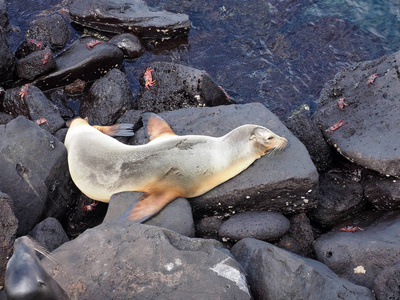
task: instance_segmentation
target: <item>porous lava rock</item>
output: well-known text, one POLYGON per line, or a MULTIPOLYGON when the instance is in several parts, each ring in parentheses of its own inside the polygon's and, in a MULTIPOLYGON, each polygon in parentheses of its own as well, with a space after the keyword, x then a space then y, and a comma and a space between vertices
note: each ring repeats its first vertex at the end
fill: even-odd
POLYGON ((225 105, 233 103, 223 89, 213 81, 205 71, 175 63, 159 62, 152 62, 144 72, 140 79, 142 87, 135 103, 135 109, 144 110, 159 113, 157 112, 176 110, 181 108, 210 106, 225 105), (151 74, 151 84, 146 83, 150 83, 150 79, 145 79, 151 74))
POLYGON ((400 238, 398 233, 400 232, 400 212, 395 212, 375 221, 374 223, 353 232, 330 232, 323 235, 315 241, 314 247, 317 259, 326 265, 339 276, 357 284, 365 286, 369 288, 373 288, 373 282, 383 269, 390 267, 400 261, 400 238))
POLYGON ((117 69, 113 69, 104 76, 104 77, 95 81, 91 87, 87 95, 82 102, 79 111, 80 115, 89 119, 89 123, 95 125, 113 125, 118 118, 129 109, 133 106, 133 96, 130 90, 128 82, 124 73, 117 69))
POLYGON ((375 60, 358 63, 347 68, 335 75, 334 79, 326 83, 320 97, 319 101, 322 106, 315 114, 313 118, 318 124, 326 140, 342 155, 352 161, 366 168, 371 169, 386 175, 400 177, 400 128, 399 124, 400 100, 398 96, 400 92, 399 67, 400 51, 375 60), (345 123, 331 133, 329 128, 341 120, 345 123), (347 105, 339 108, 338 101, 344 101, 347 105))

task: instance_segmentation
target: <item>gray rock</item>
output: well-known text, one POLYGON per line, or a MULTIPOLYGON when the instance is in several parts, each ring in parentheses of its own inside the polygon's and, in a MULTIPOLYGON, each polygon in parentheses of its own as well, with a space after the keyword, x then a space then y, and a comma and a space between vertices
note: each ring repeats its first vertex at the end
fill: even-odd
POLYGON ((365 197, 369 203, 371 203, 375 208, 385 210, 393 210, 400 209, 400 180, 394 177, 380 176, 372 175, 372 174, 366 178, 363 183, 365 197))
POLYGON ((45 49, 46 47, 42 42, 35 39, 27 39, 20 44, 15 53, 16 58, 21 59, 31 54, 36 51, 40 51, 45 49))
POLYGON ((374 299, 373 295, 369 289, 354 284, 337 276, 323 264, 317 261, 301 257, 262 241, 249 238, 240 241, 232 247, 231 251, 235 258, 245 269, 252 293, 256 299, 313 299, 317 300, 322 299, 357 299, 361 300, 374 299))
POLYGON ((400 112, 400 100, 398 96, 400 89, 400 82, 398 76, 398 62, 400 58, 400 51, 374 61, 365 62, 354 65, 337 74, 334 80, 328 82, 321 93, 320 100, 322 107, 314 114, 314 119, 320 127, 324 136, 337 151, 350 160, 362 166, 387 175, 400 177, 400 126, 398 126, 398 116, 400 112), (326 130, 340 120, 346 122, 343 126, 331 133, 326 130), (337 101, 344 97, 348 105, 342 110, 337 106, 337 101), (372 74, 379 74, 375 80, 368 84, 369 79, 372 74))
POLYGON ((87 230, 76 239, 65 244, 51 253, 56 263, 46 259, 42 260, 43 266, 66 291, 72 299, 189 299, 251 299, 245 278, 238 263, 224 250, 220 248, 222 244, 213 240, 191 239, 180 235, 172 231, 156 227, 129 222, 125 222, 116 227, 114 223, 106 223, 92 229, 87 230))
POLYGON ((373 282, 383 269, 391 266, 400 260, 400 237, 398 233, 400 232, 400 213, 398 212, 392 215, 384 217, 375 224, 367 227, 363 227, 364 231, 348 232, 332 232, 325 234, 316 241, 314 248, 316 253, 317 259, 326 265, 339 276, 355 283, 369 288, 373 288, 373 282))
POLYGON ((16 67, 16 75, 20 78, 28 80, 33 80, 39 76, 47 73, 56 67, 55 59, 49 49, 42 50, 36 51, 21 59, 17 62, 16 67))
POLYGON ((221 226, 223 222, 222 217, 218 216, 212 216, 210 217, 205 217, 199 220, 196 224, 196 236, 204 238, 211 238, 218 239, 218 231, 221 226))
POLYGON ((319 172, 325 172, 331 168, 333 160, 331 147, 329 145, 324 139, 321 132, 318 127, 311 119, 309 108, 308 106, 303 106, 293 113, 288 119, 284 121, 285 126, 304 144, 308 151, 313 162, 317 168, 319 172))
POLYGON ((138 58, 143 55, 146 51, 142 42, 136 35, 129 33, 123 33, 125 34, 120 34, 113 37, 108 41, 111 44, 113 44, 123 51, 125 58, 130 59, 134 59, 138 58))
POLYGON ((8 20, 7 5, 6 0, 0 0, 0 25, 3 29, 7 27, 9 24, 8 20))
POLYGON ((94 82, 89 91, 88 94, 82 102, 79 111, 80 115, 88 118, 90 123, 96 125, 113 125, 118 118, 129 109, 133 106, 133 97, 130 90, 128 82, 124 73, 117 69, 113 69, 104 76, 104 77, 94 82))
POLYGON ((0 113, 0 124, 2 125, 6 124, 11 121, 11 120, 15 118, 11 115, 1 112, 0 113))
POLYGON ((13 76, 13 72, 15 67, 15 58, 13 53, 10 49, 8 43, 8 39, 7 34, 4 29, 0 33, 0 83, 5 82, 12 80, 13 76))
POLYGON ((48 132, 41 129, 34 123, 21 116, 4 125, 0 125, 0 190, 9 195, 13 201, 16 216, 19 222, 17 234, 21 235, 25 234, 37 224, 41 218, 49 216, 59 217, 65 212, 70 202, 71 179, 69 175, 67 161, 66 147, 48 132))
POLYGON ((91 49, 87 49, 87 43, 98 39, 92 37, 84 37, 74 42, 63 52, 56 57, 56 70, 35 80, 34 85, 44 90, 67 85, 73 82, 78 78, 85 81, 91 81, 99 78, 113 68, 119 68, 122 64, 123 58, 124 56, 122 51, 117 47, 106 42, 103 42, 96 45, 91 49))
POLYGON ((229 98, 222 88, 215 83, 204 70, 201 70, 174 63, 160 62, 154 62, 150 64, 152 78, 155 82, 154 85, 146 87, 144 77, 141 75, 141 83, 142 87, 135 103, 135 108, 137 109, 149 111, 157 113, 163 111, 176 110, 181 108, 224 105, 233 103, 229 98))
POLYGON ((46 119, 48 121, 43 123, 39 126, 53 134, 58 130, 65 125, 65 121, 62 118, 57 107, 49 100, 47 98, 40 89, 32 85, 24 85, 24 86, 7 90, 5 96, 4 100, 2 104, 3 111, 16 116, 22 115, 33 121, 37 121, 42 118, 46 119), (27 91, 25 95, 21 95, 23 90, 27 91))
POLYGON ((50 252, 62 245, 64 243, 70 241, 62 226, 58 220, 52 217, 49 217, 44 220, 38 224, 30 231, 28 235, 38 242, 42 246, 48 251, 50 252))
POLYGON ((16 234, 18 226, 18 221, 14 214, 13 203, 11 198, 6 194, 0 192, 0 225, 1 229, 0 234, 0 243, 1 247, 0 256, 0 286, 4 286, 4 281, 6 269, 7 261, 11 256, 13 252, 13 248, 14 242, 16 238, 16 234))
POLYGON ((320 180, 318 198, 318 206, 309 214, 310 218, 322 226, 327 227, 332 226, 341 219, 348 218, 362 210, 366 205, 363 195, 363 188, 360 182, 355 181, 349 175, 344 172, 332 172, 330 173, 325 173, 320 175, 320 180))
MULTIPOLYGON (((267 210, 292 213, 304 211, 316 206, 316 194, 318 183, 318 173, 304 145, 296 138, 290 132, 264 105, 257 103, 243 105, 233 105, 213 107, 183 109, 176 111, 160 113, 163 118, 169 123, 176 134, 181 135, 199 134, 213 136, 222 136, 238 126, 251 123, 265 126, 277 134, 286 137, 288 141, 288 146, 272 156, 265 156, 255 161, 252 165, 237 176, 201 196, 189 200, 195 213, 210 215, 225 213, 229 214, 249 210, 267 210)), ((135 138, 139 145, 148 142, 143 128, 136 133, 135 138)))
MULTIPOLYGON (((169 204, 155 216, 143 223, 145 224, 157 226, 171 230, 183 235, 191 237, 194 236, 194 223, 190 204, 185 198, 178 198, 169 204)), ((138 192, 121 192, 112 196, 110 200, 108 210, 103 222, 105 223, 117 221, 128 209, 132 203, 140 199, 143 194, 138 192)))
POLYGON ((291 252, 304 257, 311 257, 313 253, 312 250, 313 249, 314 237, 313 229, 310 223, 310 221, 305 213, 301 213, 290 218, 290 227, 289 231, 276 245, 281 248, 285 249, 291 252))
POLYGON ((187 14, 178 14, 162 10, 157 10, 153 8, 149 8, 143 0, 132 0, 128 2, 121 0, 73 0, 69 7, 70 15, 72 21, 80 25, 102 31, 116 33, 134 33, 141 37, 169 37, 188 33, 191 25, 187 14))
POLYGON ((290 221, 280 213, 274 212, 265 212, 261 211, 257 212, 253 211, 245 212, 234 215, 223 223, 218 232, 219 236, 224 240, 239 240, 248 237, 260 239, 260 240, 271 241, 278 239, 290 229, 290 221))
POLYGON ((378 300, 395 299, 399 299, 400 295, 400 261, 392 266, 386 268, 378 275, 374 281, 373 289, 375 293, 378 300))
POLYGON ((64 19, 61 15, 57 14, 52 14, 47 16, 41 17, 33 21, 26 35, 28 39, 35 39, 42 42, 44 45, 49 46, 52 50, 56 50, 64 47, 68 41, 70 34, 68 26, 64 19))

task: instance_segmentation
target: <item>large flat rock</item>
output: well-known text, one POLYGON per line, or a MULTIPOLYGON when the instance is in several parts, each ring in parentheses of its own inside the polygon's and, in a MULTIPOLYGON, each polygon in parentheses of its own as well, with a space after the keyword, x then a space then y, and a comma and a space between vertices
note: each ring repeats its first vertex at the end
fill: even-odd
POLYGON ((334 79, 328 82, 321 93, 320 100, 322 107, 315 113, 314 118, 319 125, 326 139, 344 156, 360 165, 387 175, 400 177, 400 124, 399 120, 400 110, 400 85, 398 63, 400 59, 400 51, 377 60, 360 63, 347 68, 336 75, 334 79), (341 119, 345 122, 343 126, 331 133, 326 130, 341 119), (337 106, 337 101, 344 97, 348 105, 342 110, 337 106), (372 74, 378 74, 373 82, 369 79, 372 74))
MULTIPOLYGON (((270 156, 265 156, 257 160, 248 168, 237 176, 199 197, 190 200, 194 210, 211 215, 215 212, 227 212, 232 213, 242 210, 269 210, 285 212, 298 212, 315 206, 316 202, 315 194, 317 189, 318 179, 318 173, 304 145, 281 123, 279 119, 264 106, 258 103, 251 104, 181 109, 176 111, 159 113, 169 123, 176 134, 181 135, 196 134, 214 136, 222 136, 237 127, 246 124, 255 124, 265 126, 275 133, 288 139, 288 147, 270 156)), ((136 137, 140 145, 148 142, 143 128, 137 132, 136 137)))
POLYGON ((180 34, 188 34, 191 25, 187 14, 174 13, 167 11, 148 7, 146 3, 142 0, 132 0, 128 1, 120 0, 73 0, 69 7, 71 20, 80 25, 107 32, 118 33, 133 33, 143 37, 168 37, 180 34))
POLYGON ((221 249, 221 244, 214 240, 191 239, 168 230, 146 225, 132 223, 128 221, 124 223, 107 223, 86 231, 74 240, 66 243, 51 253, 55 263, 48 259, 41 260, 47 272, 65 289, 71 299, 206 299, 251 299, 244 274, 240 266, 226 251, 221 249))

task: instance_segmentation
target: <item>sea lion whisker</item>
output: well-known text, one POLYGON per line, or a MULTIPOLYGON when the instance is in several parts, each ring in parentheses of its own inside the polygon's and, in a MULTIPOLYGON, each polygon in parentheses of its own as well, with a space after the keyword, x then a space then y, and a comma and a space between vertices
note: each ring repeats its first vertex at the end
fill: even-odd
POLYGON ((55 259, 52 256, 49 251, 36 240, 34 238, 30 237, 28 238, 31 240, 33 249, 37 252, 41 254, 45 257, 49 259, 53 262, 56 263, 55 259))

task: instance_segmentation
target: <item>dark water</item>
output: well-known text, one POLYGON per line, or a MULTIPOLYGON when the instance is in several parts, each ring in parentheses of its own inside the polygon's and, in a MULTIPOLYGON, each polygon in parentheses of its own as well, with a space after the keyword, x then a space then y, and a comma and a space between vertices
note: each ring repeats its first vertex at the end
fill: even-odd
MULTIPOLYGON (((134 62, 125 62, 125 68, 134 95, 139 87, 137 79, 151 61, 171 61, 206 70, 216 82, 222 86, 234 100, 240 103, 261 102, 281 118, 285 118, 295 109, 303 104, 308 104, 313 111, 324 83, 345 67, 359 61, 374 59, 400 49, 400 0, 342 0, 309 1, 213 0, 148 0, 147 3, 151 6, 188 14, 192 23, 192 28, 187 38, 154 45, 144 56, 134 62)), ((48 11, 59 11, 69 1, 43 0, 32 1, 22 0, 7 1, 10 23, 20 28, 22 32, 10 34, 10 45, 14 51, 22 40, 31 20, 48 11)), ((72 29, 71 41, 77 38, 78 34, 72 29)))

